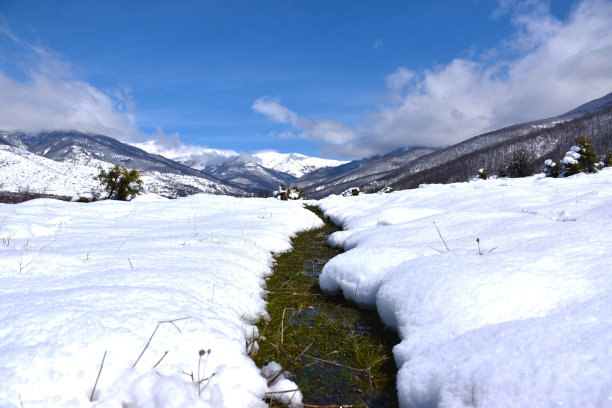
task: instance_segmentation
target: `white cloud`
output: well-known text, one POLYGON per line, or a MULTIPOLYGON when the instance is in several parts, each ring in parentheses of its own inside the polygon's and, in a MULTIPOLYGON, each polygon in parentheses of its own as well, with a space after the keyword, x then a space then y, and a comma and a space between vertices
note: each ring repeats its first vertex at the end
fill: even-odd
POLYGON ((302 137, 324 143, 324 152, 351 157, 388 152, 400 147, 415 146, 447 146, 488 131, 523 122, 559 115, 581 104, 604 95, 612 91, 612 2, 605 0, 583 0, 573 8, 567 20, 561 21, 550 13, 545 2, 531 0, 525 1, 508 0, 501 2, 499 14, 510 13, 516 33, 500 43, 496 49, 484 52, 479 57, 457 58, 448 63, 415 72, 406 67, 401 67, 387 77, 387 85, 391 93, 391 103, 366 116, 354 129, 334 122, 310 121, 310 127, 304 125, 301 117, 293 126, 302 130, 302 137))
POLYGON ((147 141, 138 143, 131 144, 146 151, 149 153, 161 155, 169 159, 178 161, 196 169, 204 169, 207 167, 221 163, 229 159, 241 156, 238 152, 231 150, 212 149, 205 146, 185 144, 181 141, 177 132, 166 134, 161 127, 158 126, 153 138, 147 141))
POLYGON ((271 99, 267 97, 261 97, 254 101, 252 105, 252 109, 257 112, 265 115, 275 122, 295 125, 298 119, 297 114, 281 104, 278 100, 271 99))
POLYGON ((414 71, 409 70, 404 67, 399 67, 395 72, 391 74, 386 77, 386 81, 387 87, 391 90, 396 92, 402 90, 406 86, 415 78, 416 74, 414 71))
POLYGON ((312 120, 305 118, 300 118, 297 125, 302 131, 301 136, 307 140, 323 142, 326 144, 337 145, 341 145, 351 141, 355 138, 355 131, 349 127, 338 122, 330 120, 312 120))
POLYGON ((364 152, 383 151, 403 146, 416 145, 441 146, 452 144, 481 133, 514 124, 561 114, 583 103, 612 91, 612 31, 609 26, 612 19, 612 2, 600 0, 588 0, 580 3, 565 22, 557 20, 538 3, 538 7, 524 8, 530 12, 516 14, 513 18, 516 28, 515 35, 500 45, 499 55, 515 55, 504 61, 473 60, 456 59, 447 64, 420 72, 412 87, 408 88, 399 104, 386 107, 366 119, 363 124, 368 130, 356 144, 356 148, 364 152))
MULTIPOLYGON (((272 121, 280 123, 289 124, 301 132, 299 136, 307 140, 319 142, 325 145, 340 145, 352 141, 356 136, 355 131, 349 127, 338 122, 330 120, 314 120, 304 117, 300 117, 294 112, 282 104, 277 100, 271 100, 266 97, 256 99, 251 108, 256 112, 264 114, 269 117, 272 121)), ((286 131, 280 133, 278 137, 282 138, 295 137, 292 131, 286 131)))
POLYGON ((383 45, 383 40, 380 38, 378 38, 372 43, 371 48, 372 50, 376 50, 380 49, 383 45))
POLYGON ((40 45, 32 45, 16 36, 5 21, 0 20, 0 36, 4 37, 6 46, 12 48, 22 66, 25 80, 17 80, 9 77, 0 70, 0 130, 18 130, 32 132, 47 130, 76 130, 103 134, 125 140, 134 140, 142 136, 136 126, 133 110, 134 106, 127 87, 106 93, 85 82, 73 79, 68 64, 51 51, 40 45))

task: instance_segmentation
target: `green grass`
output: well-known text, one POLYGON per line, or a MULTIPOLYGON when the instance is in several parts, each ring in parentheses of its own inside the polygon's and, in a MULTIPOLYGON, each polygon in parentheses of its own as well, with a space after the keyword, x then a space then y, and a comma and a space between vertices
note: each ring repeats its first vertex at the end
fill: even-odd
MULTIPOLYGON (((395 333, 384 328, 375 311, 359 309, 339 296, 331 296, 321 293, 318 284, 318 275, 327 261, 343 251, 327 246, 327 236, 340 229, 325 219, 325 227, 298 234, 292 241, 293 251, 277 255, 273 275, 267 280, 269 322, 259 322, 260 335, 260 350, 253 358, 260 367, 273 359, 297 376, 294 380, 304 393, 304 402, 312 404, 352 404, 356 406, 367 406, 390 407, 397 406, 395 383, 396 368, 391 353, 391 348, 400 341, 395 333), (309 350, 293 365, 293 360, 311 343, 309 350)), ((310 209, 320 215, 317 208, 310 209)))

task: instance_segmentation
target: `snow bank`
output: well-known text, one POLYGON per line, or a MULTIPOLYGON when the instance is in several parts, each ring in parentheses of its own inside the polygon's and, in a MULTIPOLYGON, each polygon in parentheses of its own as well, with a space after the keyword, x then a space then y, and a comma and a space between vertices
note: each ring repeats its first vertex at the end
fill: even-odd
POLYGON ((329 292, 341 290, 346 298, 377 308, 384 322, 397 330, 402 340, 393 350, 398 367, 398 394, 402 407, 549 407, 553 406, 594 407, 612 406, 612 191, 612 170, 607 169, 597 174, 555 179, 536 176, 523 179, 482 180, 448 185, 427 185, 422 188, 385 195, 367 195, 347 198, 333 197, 320 201, 319 206, 334 222, 342 224, 345 230, 330 236, 330 243, 349 250, 327 263, 320 278, 320 287, 329 292))
POLYGON ((296 232, 321 225, 318 217, 294 202, 283 202, 273 199, 244 199, 202 195, 171 201, 148 194, 129 202, 71 203, 40 199, 16 205, 0 204, 0 288, 0 407, 8 407, 190 407, 265 407, 264 394, 270 391, 262 374, 246 353, 246 339, 258 335, 253 323, 265 314, 264 277, 271 272, 271 253, 290 249, 289 237, 296 232), (106 357, 92 405, 89 400, 105 350, 106 357), (160 324, 142 358, 133 366, 159 322, 182 318, 174 322, 160 324), (198 391, 198 379, 203 380, 198 391))

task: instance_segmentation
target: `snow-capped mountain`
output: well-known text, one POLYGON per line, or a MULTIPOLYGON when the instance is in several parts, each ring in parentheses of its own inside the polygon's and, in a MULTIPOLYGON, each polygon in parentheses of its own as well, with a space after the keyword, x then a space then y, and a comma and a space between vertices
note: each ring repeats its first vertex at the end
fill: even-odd
POLYGON ((202 171, 224 181, 257 189, 256 194, 263 196, 270 196, 274 190, 278 189, 280 183, 289 184, 295 180, 295 177, 290 174, 277 171, 263 166, 252 160, 252 156, 244 155, 227 160, 222 163, 208 167, 202 171))
POLYGON ((529 165, 535 171, 542 171, 544 159, 557 157, 571 146, 575 137, 585 135, 592 140, 595 151, 603 154, 612 151, 612 93, 557 117, 512 126, 477 136, 446 148, 436 150, 424 147, 405 148, 386 154, 348 162, 319 159, 298 154, 285 154, 266 152, 253 155, 205 148, 188 149, 177 140, 173 148, 163 152, 155 141, 140 145, 151 151, 162 152, 183 161, 183 164, 157 154, 151 154, 139 148, 102 135, 58 131, 33 134, 0 131, 0 146, 4 145, 0 159, 0 191, 15 191, 26 188, 68 195, 87 193, 91 188, 91 180, 99 165, 105 167, 117 163, 141 171, 149 191, 172 197, 202 192, 237 196, 268 195, 281 183, 297 185, 305 189, 305 197, 316 199, 354 187, 360 187, 367 192, 377 191, 388 185, 396 189, 413 188, 423 183, 444 183, 469 180, 482 166, 494 172, 506 163, 517 152, 525 150, 530 152, 529 165))
POLYGON ((108 167, 117 163, 140 171, 147 191, 171 197, 201 193, 224 194, 240 196, 252 195, 252 190, 242 186, 229 184, 191 168, 160 156, 150 154, 142 150, 106 136, 87 134, 73 131, 69 132, 47 132, 33 135, 17 132, 0 132, 0 144, 2 151, 0 158, 0 170, 3 176, 0 182, 0 190, 9 191, 18 191, 26 188, 31 191, 67 196, 89 193, 98 184, 92 177, 99 172, 97 166, 108 167))
POLYGON ((159 155, 197 170, 202 170, 207 167, 222 163, 240 156, 240 154, 232 150, 227 150, 213 149, 201 146, 191 145, 186 145, 178 141, 178 139, 174 139, 171 143, 165 145, 155 140, 130 144, 151 154, 159 155))
POLYGON ((359 186, 358 180, 376 175, 385 173, 398 168, 423 156, 435 151, 435 149, 423 147, 414 147, 410 148, 399 149, 384 155, 376 155, 357 160, 332 168, 321 168, 305 175, 297 180, 298 185, 305 187, 308 192, 318 192, 317 196, 322 193, 327 195, 338 190, 337 185, 348 186, 357 183, 355 186, 359 186))
POLYGON ((347 161, 342 161, 318 158, 295 153, 286 154, 269 151, 253 154, 254 157, 259 160, 259 164, 264 167, 280 172, 287 173, 298 178, 318 169, 332 167, 336 167, 348 163, 347 161))
POLYGON ((344 161, 325 159, 294 153, 280 153, 273 151, 265 151, 253 154, 241 153, 231 150, 214 149, 201 146, 183 144, 175 140, 167 146, 154 140, 143 142, 131 144, 151 154, 160 155, 167 158, 198 170, 205 170, 213 166, 223 165, 227 162, 236 164, 236 159, 244 161, 250 160, 265 168, 281 173, 286 173, 294 177, 298 178, 308 173, 321 168, 339 166, 348 162, 344 161))

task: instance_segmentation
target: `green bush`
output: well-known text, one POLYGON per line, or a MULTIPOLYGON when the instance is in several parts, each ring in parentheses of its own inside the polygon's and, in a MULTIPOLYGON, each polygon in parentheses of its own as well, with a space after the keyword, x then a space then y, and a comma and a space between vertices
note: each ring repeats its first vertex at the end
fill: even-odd
POLYGON ((600 170, 604 166, 609 166, 612 162, 612 154, 609 153, 605 161, 601 162, 598 157, 592 146, 592 142, 584 136, 574 138, 575 145, 571 147, 559 161, 553 161, 549 159, 545 161, 545 174, 549 177, 568 177, 583 172, 590 173, 594 173, 600 170))
POLYGON ((575 138, 575 144, 580 148, 579 152, 580 156, 578 160, 580 172, 594 173, 599 170, 599 161, 597 155, 593 149, 592 144, 590 140, 583 136, 575 138))
POLYGON ((547 177, 551 177, 555 178, 559 177, 561 170, 562 167, 560 162, 558 161, 554 161, 548 158, 545 162, 545 174, 547 177))
POLYGON ((125 167, 115 163, 115 166, 106 171, 100 166, 98 168, 100 173, 95 177, 107 192, 107 198, 125 201, 129 201, 135 196, 139 194, 143 183, 140 177, 140 173, 136 170, 129 170, 125 167))
POLYGON ((534 168, 532 163, 534 159, 533 153, 524 148, 520 148, 512 153, 509 161, 499 174, 501 177, 519 178, 531 176, 534 172, 534 168))
POLYGON ((488 172, 485 167, 483 167, 478 170, 478 177, 481 179, 485 180, 489 178, 489 176, 488 172))
POLYGON ((353 196, 357 196, 361 194, 362 193, 362 189, 359 187, 352 187, 342 192, 341 195, 345 197, 353 196))
POLYGON ((287 188, 284 184, 280 184, 279 190, 275 191, 273 195, 278 199, 286 201, 289 200, 298 200, 304 198, 302 197, 304 190, 299 188, 297 185, 287 188))
POLYGON ((612 167, 612 152, 608 152, 606 157, 604 161, 604 166, 607 167, 612 167))

